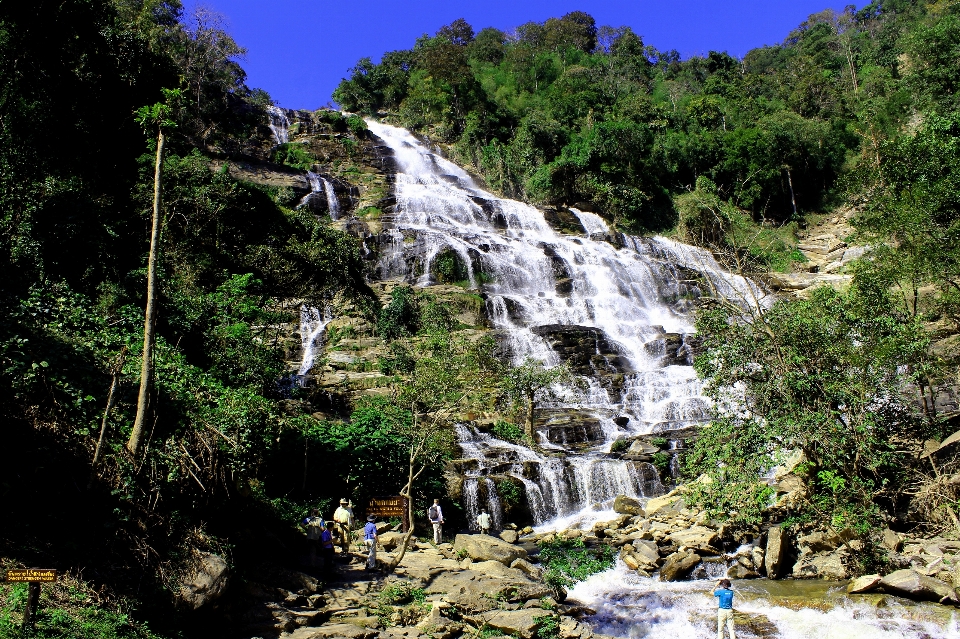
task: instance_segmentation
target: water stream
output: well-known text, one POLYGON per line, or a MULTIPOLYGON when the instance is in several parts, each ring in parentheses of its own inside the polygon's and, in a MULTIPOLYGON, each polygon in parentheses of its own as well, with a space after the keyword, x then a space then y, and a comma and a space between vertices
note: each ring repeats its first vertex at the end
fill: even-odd
POLYGON ((315 363, 317 350, 323 345, 326 326, 332 318, 328 311, 323 313, 315 307, 303 305, 300 312, 301 358, 301 363, 297 374, 297 378, 301 386, 305 385, 309 374, 315 363))
MULTIPOLYGON (((959 639, 960 631, 955 613, 947 607, 910 601, 887 595, 846 595, 842 584, 824 581, 762 580, 734 582, 734 607, 738 611, 737 634, 738 638, 775 637, 782 639, 959 639)), ((712 595, 714 581, 708 579, 668 583, 639 576, 619 562, 613 569, 595 575, 571 588, 569 597, 597 611, 588 620, 596 632, 618 637, 653 639, 711 639, 716 636, 716 601, 712 595)))

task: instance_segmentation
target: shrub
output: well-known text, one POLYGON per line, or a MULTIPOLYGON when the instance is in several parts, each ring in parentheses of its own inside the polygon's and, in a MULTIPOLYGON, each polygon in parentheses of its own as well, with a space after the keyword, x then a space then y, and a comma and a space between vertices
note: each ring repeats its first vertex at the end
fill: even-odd
POLYGON ((357 115, 352 115, 346 118, 346 122, 347 126, 351 132, 358 136, 362 136, 368 129, 367 125, 363 118, 357 115))
POLYGON ((524 494, 520 487, 515 483, 507 479, 500 479, 494 483, 502 504, 508 508, 511 508, 519 504, 523 498, 524 494))
POLYGON ((412 334, 417 332, 419 321, 416 296, 412 288, 408 286, 397 286, 391 293, 391 301, 382 309, 377 322, 377 329, 381 337, 386 340, 393 340, 406 335, 412 334))
POLYGON ((491 430, 495 437, 514 443, 519 443, 523 441, 524 435, 522 428, 516 424, 502 420, 498 420, 493 426, 491 430))
POLYGON ((615 453, 622 453, 629 449, 631 444, 631 440, 625 439, 618 439, 611 444, 610 452, 615 453))
POLYGON ((555 588, 570 586, 585 579, 591 575, 608 569, 613 565, 615 552, 613 548, 605 545, 595 548, 587 548, 581 538, 571 539, 557 538, 553 540, 543 540, 539 541, 541 564, 545 567, 544 582, 555 588))
POLYGON ((388 355, 378 357, 378 366, 381 373, 385 375, 391 375, 401 373, 411 373, 415 367, 415 361, 406 346, 398 342, 393 342, 388 345, 388 355))

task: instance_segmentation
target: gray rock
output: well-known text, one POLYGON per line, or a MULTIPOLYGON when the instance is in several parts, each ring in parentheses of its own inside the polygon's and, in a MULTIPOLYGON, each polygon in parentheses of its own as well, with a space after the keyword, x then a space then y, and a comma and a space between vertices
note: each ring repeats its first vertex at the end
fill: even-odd
POLYGON ((559 628, 559 639, 590 639, 595 635, 589 626, 569 617, 561 617, 559 628))
POLYGON ((718 536, 716 531, 712 529, 700 526, 692 526, 692 527, 670 534, 667 538, 678 546, 683 546, 703 553, 716 555, 720 553, 716 548, 719 542, 718 536))
POLYGON ((517 531, 513 530, 503 530, 499 535, 500 539, 508 543, 512 544, 516 543, 518 539, 518 535, 517 531))
POLYGON ((659 553, 659 549, 656 543, 652 541, 636 539, 632 542, 636 554, 645 558, 653 563, 657 563, 660 558, 659 553))
POLYGON ((764 566, 768 577, 772 579, 779 578, 783 573, 787 563, 787 555, 789 551, 789 536, 783 529, 778 526, 772 527, 768 530, 767 546, 764 555, 764 566))
POLYGON ((550 614, 546 611, 534 609, 520 609, 518 610, 496 610, 480 614, 468 619, 478 627, 486 626, 494 630, 498 630, 507 635, 515 636, 524 639, 532 639, 540 623, 535 619, 550 614))
POLYGON ((899 552, 903 545, 902 540, 898 534, 889 528, 885 528, 882 533, 882 545, 893 552, 899 552))
POLYGON ((841 552, 809 554, 803 556, 793 567, 792 576, 796 578, 818 578, 830 580, 841 580, 849 578, 849 572, 844 564, 845 553, 841 552))
POLYGON ((872 591, 878 587, 882 580, 881 576, 877 574, 867 575, 856 578, 847 585, 846 592, 849 594, 857 594, 872 591))
POLYGON ((736 563, 727 570, 726 576, 730 579, 752 579, 757 578, 760 576, 757 572, 746 567, 739 563, 736 563))
POLYGON ((334 623, 316 627, 304 628, 300 628, 285 636, 288 639, 337 639, 341 638, 350 639, 373 639, 379 635, 378 629, 362 627, 358 625, 347 623, 334 623))
POLYGON ((797 539, 797 543, 803 553, 815 553, 834 550, 841 545, 842 541, 840 537, 835 534, 828 532, 815 532, 808 535, 802 536, 797 539))
POLYGON ((942 602, 959 603, 956 592, 951 586, 937 579, 923 575, 911 569, 904 569, 887 575, 880 581, 880 586, 886 591, 909 598, 942 602))
POLYGON ((634 515, 644 515, 644 510, 639 501, 625 495, 619 495, 615 498, 614 505, 614 511, 619 514, 634 515))
POLYGON ((192 610, 196 610, 218 599, 226 589, 229 583, 230 572, 226 561, 218 555, 211 553, 197 553, 196 560, 181 582, 178 602, 181 606, 192 610))
POLYGON ((528 556, 525 550, 499 539, 485 535, 476 535, 458 534, 455 539, 453 550, 458 553, 465 552, 467 556, 476 561, 483 561, 494 560, 508 566, 516 559, 528 556))
POLYGON ((542 576, 542 569, 535 565, 524 559, 516 559, 510 564, 510 568, 513 568, 519 570, 524 573, 533 580, 539 580, 542 576))
POLYGON ((689 552, 676 552, 666 558, 665 564, 661 567, 660 576, 660 581, 678 581, 686 577, 695 566, 700 563, 701 557, 695 553, 689 552))

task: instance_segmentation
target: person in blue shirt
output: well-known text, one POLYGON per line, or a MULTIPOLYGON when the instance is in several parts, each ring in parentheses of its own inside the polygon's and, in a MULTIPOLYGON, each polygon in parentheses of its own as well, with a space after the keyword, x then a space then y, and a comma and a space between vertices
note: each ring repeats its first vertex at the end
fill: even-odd
POLYGON ((377 529, 375 524, 376 518, 374 515, 368 515, 364 530, 364 541, 368 548, 369 552, 366 566, 367 570, 372 570, 376 568, 376 548, 378 540, 377 529))
POLYGON ((726 624, 730 639, 736 639, 732 605, 734 593, 731 588, 731 582, 727 579, 720 579, 717 583, 717 588, 713 594, 718 600, 717 639, 723 639, 723 628, 726 624))

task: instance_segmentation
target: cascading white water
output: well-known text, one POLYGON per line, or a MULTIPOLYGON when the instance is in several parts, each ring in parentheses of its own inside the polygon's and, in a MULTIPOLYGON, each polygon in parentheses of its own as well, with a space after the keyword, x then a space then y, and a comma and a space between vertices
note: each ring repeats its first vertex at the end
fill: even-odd
POLYGON ((266 109, 269 119, 268 125, 274 136, 277 145, 283 144, 289 141, 288 133, 289 127, 289 120, 284 110, 274 105, 268 105, 266 109))
POLYGON ((306 206, 309 204, 312 198, 317 197, 322 193, 326 200, 328 213, 332 220, 338 220, 340 217, 340 205, 333 185, 330 180, 311 171, 307 171, 307 178, 311 187, 311 191, 303 197, 297 206, 298 208, 306 206))
POLYGON ((297 377, 301 386, 305 385, 307 378, 315 362, 317 350, 322 344, 326 326, 332 318, 326 313, 321 313, 319 309, 303 304, 300 315, 300 331, 302 348, 301 362, 298 372, 297 377))
MULTIPOLYGON (((762 635, 787 639, 960 639, 960 627, 955 616, 942 607, 887 598, 881 606, 863 597, 846 597, 842 587, 823 582, 775 582, 758 580, 735 584, 734 608, 768 628, 762 635), (814 599, 820 603, 815 607, 800 607, 798 602, 814 599)), ((596 611, 588 620, 596 632, 617 637, 653 639, 711 639, 716 636, 716 601, 712 595, 714 581, 709 579, 667 583, 639 576, 619 561, 613 569, 592 576, 572 588, 568 596, 596 611)), ((737 636, 758 637, 738 622, 737 636)))
POLYGON ((331 181, 325 178, 321 178, 327 201, 329 215, 332 220, 338 220, 340 217, 340 207, 338 199, 331 181))
POLYGON ((654 482, 632 464, 610 458, 609 445, 617 438, 662 431, 699 423, 707 416, 708 403, 691 366, 664 365, 665 359, 677 360, 678 353, 667 353, 665 334, 692 334, 688 296, 721 295, 747 306, 765 302, 763 291, 746 279, 724 272, 708 252, 661 238, 625 237, 611 231, 600 215, 571 209, 583 230, 580 235, 559 233, 548 223, 542 211, 521 202, 502 199, 478 187, 466 171, 438 155, 405 130, 369 120, 368 127, 393 151, 398 169, 395 182, 396 209, 378 268, 381 278, 403 278, 422 285, 431 284, 431 265, 443 252, 456 254, 472 286, 484 290, 489 320, 503 336, 515 364, 530 356, 553 366, 561 361, 548 340, 555 327, 571 327, 596 337, 597 348, 591 359, 598 367, 617 368, 620 382, 602 384, 593 376, 586 378, 589 391, 546 408, 559 410, 574 409, 593 416, 597 427, 558 425, 539 429, 544 449, 568 452, 564 457, 543 454, 466 429, 460 434, 465 456, 480 460, 477 475, 492 473, 511 475, 524 483, 533 518, 538 524, 582 510, 602 510, 618 493, 641 497, 654 482), (570 436, 584 444, 572 455, 570 436), (600 353, 600 339, 610 353, 600 353))

